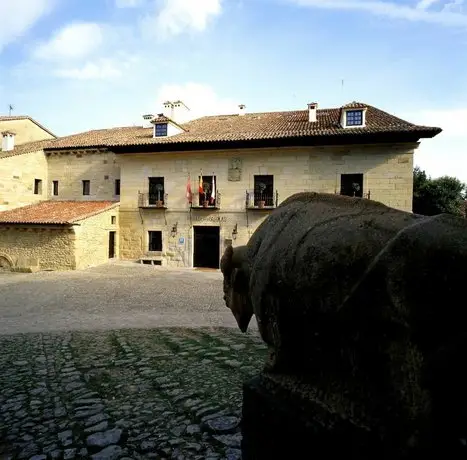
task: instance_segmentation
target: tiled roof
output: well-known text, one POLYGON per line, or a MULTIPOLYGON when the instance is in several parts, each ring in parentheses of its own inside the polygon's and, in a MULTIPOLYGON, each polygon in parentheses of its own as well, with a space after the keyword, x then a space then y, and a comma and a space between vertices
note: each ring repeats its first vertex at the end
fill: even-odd
POLYGON ((44 201, 37 203, 6 211, 0 212, 0 224, 39 224, 70 225, 84 219, 100 213, 119 205, 119 202, 107 201, 44 201))
POLYGON ((276 139, 352 136, 357 143, 359 136, 371 134, 390 134, 411 133, 416 137, 432 137, 441 132, 440 128, 421 126, 410 123, 369 105, 353 102, 360 107, 367 107, 366 120, 366 126, 361 128, 342 128, 340 122, 341 108, 317 110, 317 121, 310 123, 308 119, 308 110, 281 112, 255 113, 242 115, 224 115, 203 117, 180 125, 186 132, 167 137, 153 137, 151 128, 133 127, 105 129, 90 131, 57 139, 47 149, 56 149, 129 146, 145 145, 225 142, 276 139))
POLYGON ((43 149, 54 141, 51 139, 45 140, 29 142, 24 144, 16 145, 13 150, 9 151, 0 151, 0 160, 6 158, 18 155, 39 151, 43 149))
POLYGON ((25 120, 29 120, 45 131, 52 136, 56 138, 57 136, 45 127, 31 117, 29 116, 23 115, 19 115, 21 116, 0 116, 0 122, 5 121, 25 120))

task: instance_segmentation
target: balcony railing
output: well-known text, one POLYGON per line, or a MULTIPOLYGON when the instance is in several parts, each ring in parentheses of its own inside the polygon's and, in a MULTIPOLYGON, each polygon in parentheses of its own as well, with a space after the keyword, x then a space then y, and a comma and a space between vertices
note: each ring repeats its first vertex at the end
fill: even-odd
POLYGON ((221 203, 222 195, 218 190, 216 193, 216 198, 214 201, 210 199, 210 195, 207 195, 205 201, 203 195, 198 195, 198 197, 194 196, 193 201, 191 208, 196 209, 221 209, 221 203))
POLYGON ((139 192, 138 197, 138 206, 141 208, 155 208, 166 209, 168 206, 168 193, 161 194, 153 193, 143 193, 139 192))
MULTIPOLYGON (((371 199, 371 191, 369 190, 368 192, 364 193, 363 193, 361 198, 367 199, 371 199)), ((347 194, 340 191, 335 193, 341 195, 346 196, 357 197, 359 196, 355 193, 352 195, 347 194)))
POLYGON ((247 209, 272 209, 278 206, 278 192, 272 193, 262 193, 250 192, 246 191, 246 199, 245 204, 247 209))

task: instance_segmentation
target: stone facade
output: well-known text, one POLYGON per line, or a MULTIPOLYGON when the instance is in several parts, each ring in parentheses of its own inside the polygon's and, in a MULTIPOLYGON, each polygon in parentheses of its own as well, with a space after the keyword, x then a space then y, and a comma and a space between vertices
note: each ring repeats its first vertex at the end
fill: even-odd
POLYGON ((109 260, 109 231, 115 231, 115 248, 116 252, 115 256, 118 256, 118 241, 117 237, 118 221, 118 206, 79 222, 75 228, 76 238, 76 268, 80 269, 105 263, 109 260), (115 224, 112 223, 112 216, 115 217, 115 224))
POLYGON ((20 145, 29 142, 56 138, 50 133, 39 126, 31 120, 27 118, 19 119, 4 120, 0 119, 0 133, 4 131, 10 131, 15 133, 15 145, 20 145))
POLYGON ((72 270, 76 268, 75 247, 75 234, 72 227, 54 226, 1 225, 0 228, 0 257, 11 261, 14 267, 21 265, 21 260, 30 260, 32 265, 39 265, 40 269, 45 270, 72 270))
POLYGON ((363 174, 363 194, 370 192, 371 198, 392 207, 407 211, 412 211, 413 165, 413 154, 418 144, 386 144, 376 146, 311 147, 217 151, 208 151, 147 154, 119 154, 118 159, 121 169, 122 185, 120 215, 120 257, 126 259, 135 259, 152 256, 160 257, 162 264, 192 267, 193 263, 194 241, 194 227, 199 226, 210 226, 219 227, 219 253, 232 242, 234 246, 245 244, 258 226, 268 214, 268 210, 245 210, 246 191, 254 191, 254 175, 274 175, 274 192, 278 192, 279 204, 289 196, 297 192, 308 191, 339 193, 341 174, 363 174), (198 177, 201 169, 205 177, 215 174, 218 193, 222 196, 219 210, 191 209, 185 196, 188 174, 191 174, 191 186, 196 204, 198 197, 198 177), (167 195, 167 209, 139 208, 139 193, 148 193, 148 177, 164 177, 164 190, 167 195), (162 251, 155 253, 149 251, 148 240, 150 231, 162 232, 162 251), (232 241, 232 232, 237 229, 236 239, 232 241))
POLYGON ((49 199, 68 200, 118 200, 119 196, 115 194, 115 181, 120 179, 120 171, 115 156, 112 152, 104 151, 91 150, 89 151, 65 152, 59 152, 47 153, 49 184, 48 189, 49 199), (83 195, 83 180, 90 180, 90 195, 83 195), (53 196, 53 180, 58 181, 58 195, 53 196))
POLYGON ((46 158, 43 151, 41 150, 21 155, 14 155, 3 158, 0 158, 0 211, 11 209, 48 199, 48 167, 46 158), (35 194, 34 185, 36 179, 41 180, 40 193, 35 194))

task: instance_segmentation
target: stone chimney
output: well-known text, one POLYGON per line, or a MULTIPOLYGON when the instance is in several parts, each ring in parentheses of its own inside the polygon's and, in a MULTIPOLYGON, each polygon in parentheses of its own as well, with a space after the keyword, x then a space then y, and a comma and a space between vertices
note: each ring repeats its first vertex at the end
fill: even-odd
POLYGON ((317 113, 318 103, 310 103, 308 104, 309 118, 309 122, 316 122, 317 120, 317 113))
POLYGON ((246 105, 242 104, 241 104, 237 107, 239 108, 238 115, 240 116, 244 116, 246 112, 246 105))
POLYGON ((9 131, 6 131, 2 132, 2 151, 10 151, 14 150, 15 140, 15 133, 9 131))
POLYGON ((143 128, 152 128, 153 126, 151 122, 151 121, 154 117, 154 115, 152 114, 147 114, 143 115, 143 128))

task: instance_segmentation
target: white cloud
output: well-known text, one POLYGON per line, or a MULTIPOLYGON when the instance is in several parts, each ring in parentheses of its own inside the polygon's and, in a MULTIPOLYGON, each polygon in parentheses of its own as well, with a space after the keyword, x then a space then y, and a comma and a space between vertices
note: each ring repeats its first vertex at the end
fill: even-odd
POLYGON ((162 0, 164 6, 154 14, 145 16, 141 24, 144 33, 148 35, 156 35, 162 38, 178 35, 191 30, 198 31, 203 31, 206 27, 210 19, 219 15, 222 10, 222 0, 162 0))
POLYGON ((122 68, 128 67, 111 59, 102 59, 95 62, 88 62, 79 67, 65 68, 60 68, 54 71, 54 74, 59 77, 64 78, 82 80, 105 80, 119 78, 122 74, 122 68))
POLYGON ((416 8, 420 9, 425 10, 429 8, 436 3, 437 3, 441 0, 420 0, 416 6, 416 8))
POLYGON ((415 164, 418 165, 433 177, 439 177, 445 175, 457 177, 467 183, 467 158, 465 154, 465 147, 467 144, 467 130, 466 126, 467 114, 467 107, 462 107, 453 109, 429 109, 403 114, 402 118, 421 125, 435 126, 443 128, 443 132, 438 135, 433 139, 422 139, 421 144, 415 155, 415 164))
POLYGON ((0 27, 0 53, 3 47, 13 42, 27 32, 38 21, 52 10, 55 4, 55 0, 0 0, 0 16, 2 23, 0 27))
MULTIPOLYGON (((226 114, 236 113, 238 109, 238 102, 235 102, 231 99, 222 97, 217 94, 212 87, 202 84, 190 82, 182 85, 166 85, 161 87, 158 93, 156 102, 158 107, 162 112, 162 104, 168 100, 181 100, 189 107, 191 120, 205 115, 226 114)), ((151 109, 154 113, 154 108, 151 109)))
POLYGON ((86 57, 94 52, 99 48, 103 41, 103 34, 102 27, 96 23, 73 23, 68 25, 57 31, 53 37, 49 41, 39 44, 33 52, 34 57, 38 59, 54 60, 81 59, 86 57))
MULTIPOLYGON (((375 15, 387 17, 394 19, 399 19, 451 26, 467 27, 467 14, 463 14, 461 6, 466 2, 463 0, 455 0, 448 2, 441 11, 436 11, 426 8, 417 8, 417 3, 412 6, 403 5, 394 1, 374 0, 287 0, 300 6, 317 8, 347 10, 354 10, 366 12, 375 15)), ((423 5, 434 2, 422 2, 423 5)))
POLYGON ((142 6, 145 2, 145 0, 115 0, 115 6, 118 8, 137 8, 142 6))

